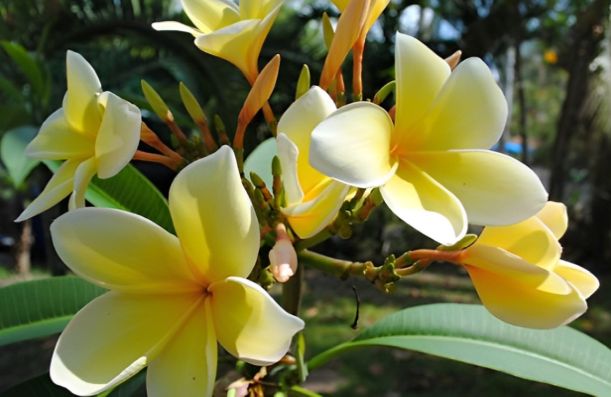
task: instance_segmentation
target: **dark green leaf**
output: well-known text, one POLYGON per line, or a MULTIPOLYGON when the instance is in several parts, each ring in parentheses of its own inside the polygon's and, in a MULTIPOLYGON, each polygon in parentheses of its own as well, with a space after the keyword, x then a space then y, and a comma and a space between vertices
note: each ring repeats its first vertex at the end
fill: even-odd
MULTIPOLYGON (((173 234, 174 230, 166 199, 150 181, 132 165, 128 165, 123 170, 113 177, 108 179, 100 179, 95 176, 88 188, 86 195, 87 200, 94 205, 99 207, 114 208, 132 212, 143 216, 156 223, 173 234)), ((46 165, 54 172, 62 163, 54 161, 45 161, 46 165)))
POLYGON ((0 288, 0 346, 15 342, 49 335, 60 332, 77 311, 94 298, 100 295, 105 290, 71 275, 24 282, 19 283, 0 288))
POLYGON ((64 388, 56 385, 50 380, 48 373, 31 379, 9 389, 0 394, 0 397, 71 397, 74 395, 64 388))
POLYGON ((601 343, 578 331, 568 327, 562 327, 551 330, 534 330, 509 325, 495 318, 481 306, 458 304, 435 304, 406 309, 388 316, 367 329, 353 340, 335 347, 312 358, 309 362, 310 369, 317 367, 345 351, 367 346, 386 346, 413 350, 448 358, 497 370, 516 376, 598 396, 611 396, 611 350, 601 343))
POLYGON ((26 77, 32 86, 35 93, 40 96, 44 95, 45 91, 45 87, 44 74, 36 60, 20 45, 16 43, 7 41, 0 41, 0 44, 12 59, 19 67, 21 71, 26 77))

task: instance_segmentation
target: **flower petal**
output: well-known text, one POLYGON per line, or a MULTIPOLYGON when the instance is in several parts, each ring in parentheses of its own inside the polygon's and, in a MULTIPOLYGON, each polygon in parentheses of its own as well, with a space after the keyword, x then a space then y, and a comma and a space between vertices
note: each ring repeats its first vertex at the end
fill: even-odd
POLYGON ((67 77, 67 91, 65 96, 63 105, 67 121, 75 130, 86 135, 95 136, 101 119, 96 100, 96 96, 102 91, 101 84, 95 71, 91 65, 78 53, 71 51, 67 51, 66 61, 67 77))
POLYGON ((289 206, 281 211, 287 216, 290 225, 300 238, 305 239, 313 236, 319 232, 333 221, 345 199, 349 191, 349 186, 342 183, 327 179, 326 185, 322 191, 313 198, 307 201, 289 206))
POLYGON ((586 269, 567 261, 560 260, 554 268, 553 271, 570 283, 581 295, 585 299, 589 298, 600 286, 598 279, 586 269))
POLYGON ((485 63, 480 58, 469 58, 459 64, 453 72, 436 99, 430 112, 426 117, 418 136, 418 141, 411 144, 421 150, 464 149, 487 149, 497 142, 503 131, 507 118, 508 109, 506 100, 485 63))
POLYGON ((237 6, 232 1, 226 0, 208 0, 204 1, 198 0, 182 0, 181 2, 184 10, 188 17, 196 26, 199 30, 206 34, 239 21, 239 11, 237 6))
POLYGON ((95 154, 97 165, 97 172, 99 177, 103 179, 109 178, 117 174, 120 170, 126 166, 133 157, 136 151, 140 140, 141 114, 139 109, 134 105, 122 99, 110 92, 104 92, 100 97, 99 102, 105 106, 105 110, 98 133, 95 145, 95 154))
POLYGON ((224 280, 211 285, 210 290, 212 295, 210 299, 217 337, 222 346, 231 354, 254 365, 267 365, 277 362, 288 351, 293 335, 305 327, 301 319, 285 312, 269 295, 262 287, 248 280, 237 277, 230 277, 224 280))
POLYGON ((199 49, 214 56, 224 59, 238 68, 247 76, 256 77, 256 60, 259 58, 252 58, 250 49, 257 40, 257 31, 260 20, 255 20, 240 21, 210 33, 196 37, 195 44, 199 49))
POLYGON ((211 397, 214 389, 217 363, 217 343, 210 309, 208 304, 200 304, 183 326, 172 338, 155 359, 149 365, 147 373, 147 396, 152 397, 181 396, 198 396, 211 397))
POLYGON ((521 326, 533 328, 552 328, 568 323, 583 313, 587 307, 585 301, 575 289, 559 276, 544 269, 528 263, 512 254, 492 247, 474 245, 467 249, 471 252, 466 262, 473 263, 465 266, 482 302, 491 313, 506 322, 521 326))
POLYGON ((62 164, 49 181, 43 190, 36 199, 32 201, 14 222, 21 222, 43 212, 56 204, 69 195, 73 188, 74 177, 77 167, 81 164, 80 160, 67 160, 62 164))
MULTIPOLYGON (((278 133, 276 140, 277 144, 277 153, 282 168, 283 184, 285 191, 285 195, 288 205, 301 202, 304 195, 299 179, 298 172, 300 152, 297 146, 283 133, 278 133)), ((319 176, 313 173, 318 171, 311 169, 313 170, 312 174, 315 179, 319 176)), ((328 178, 321 174, 319 174, 321 179, 328 178)), ((306 166, 311 168, 308 163, 306 166)))
POLYGON ((227 146, 223 146, 216 152, 185 167, 176 177, 171 186, 169 196, 169 205, 176 232, 185 253, 197 272, 198 277, 208 282, 220 280, 231 275, 247 277, 255 264, 259 248, 259 225, 251 202, 242 185, 233 151, 227 146))
POLYGON ((424 172, 408 162, 404 161, 400 165, 395 176, 380 188, 384 200, 393 213, 414 228, 428 237, 444 245, 452 245, 464 236, 468 225, 465 211, 458 199, 450 192, 424 172))
MULTIPOLYGON (((255 31, 252 43, 249 48, 248 58, 250 59, 250 69, 246 75, 249 76, 256 77, 258 73, 258 69, 257 64, 263 44, 279 12, 282 5, 281 1, 275 1, 275 7, 269 11, 265 17, 259 21, 255 31)), ((264 9, 268 10, 269 3, 264 9)), ((259 14, 262 14, 261 10, 259 14)))
POLYGON ((319 124, 312 133, 310 152, 310 164, 324 174, 352 186, 364 188, 380 186, 386 182, 394 173, 394 165, 390 157, 390 138, 393 127, 392 121, 386 111, 380 107, 371 103, 363 102, 356 102, 340 108, 319 124))
POLYGON ((62 261, 78 275, 102 287, 125 292, 157 293, 174 293, 201 289, 196 283, 190 271, 177 238, 146 218, 129 212, 112 209, 89 207, 75 210, 62 215, 51 224, 51 235, 54 246, 62 261))
POLYGON ((566 206, 562 203, 549 201, 545 205, 536 215, 550 230, 558 240, 562 237, 568 228, 568 219, 566 206))
POLYGON ((73 190, 69 202, 69 210, 85 207, 85 196, 88 186, 96 172, 96 162, 94 158, 90 158, 80 163, 75 172, 73 184, 73 190))
POLYGON ((520 257, 529 263, 546 269, 551 271, 560 258, 561 252, 561 247, 551 232, 545 226, 541 221, 533 217, 516 224, 507 226, 493 226, 485 227, 482 232, 477 241, 477 245, 484 245, 502 248, 520 257))
POLYGON ((470 223, 480 225, 504 225, 516 223, 535 214, 543 207, 547 200, 547 193, 538 176, 529 168, 511 157, 498 153, 486 150, 472 151, 443 151, 411 153, 408 159, 457 196, 465 208, 470 223))
POLYGON ((152 23, 152 29, 159 31, 178 31, 188 33, 195 37, 197 37, 203 33, 200 31, 182 23, 173 21, 163 21, 159 22, 152 23))
POLYGON ((421 119, 428 111, 451 72, 447 63, 420 41, 408 35, 397 33, 395 48, 396 98, 396 126, 397 140, 400 145, 410 145, 410 141, 414 140, 422 131, 411 130, 413 125, 421 119))
POLYGON ((316 126, 328 116, 336 110, 335 104, 328 94, 319 87, 314 86, 298 99, 287 109, 278 122, 278 133, 283 133, 296 145, 299 151, 297 162, 297 167, 299 182, 302 189, 306 192, 318 184, 325 176, 311 166, 309 160, 310 154, 310 143, 312 132, 316 126))
POLYGON ((241 0, 239 4, 240 12, 241 19, 263 19, 267 15, 272 12, 273 9, 282 3, 282 0, 241 0))
MULTIPOLYGON (((244 174, 249 177, 251 172, 255 172, 265 182, 266 186, 271 187, 273 182, 272 167, 272 160, 274 156, 278 155, 276 140, 273 138, 269 138, 262 142, 249 154, 244 163, 244 174)), ((284 166, 283 168, 283 178, 285 173, 284 166)))
POLYGON ((124 381, 134 375, 148 364, 159 352, 182 324, 184 316, 190 313, 199 302, 200 295, 166 295, 152 296, 132 295, 109 292, 95 299, 78 312, 65 329, 57 342, 50 366, 50 375, 53 382, 68 389, 73 393, 79 395, 94 395, 110 388, 124 381))
POLYGON ((26 149, 26 154, 30 157, 53 160, 74 159, 85 158, 93 156, 94 146, 94 142, 92 138, 74 131, 67 122, 65 118, 65 114, 63 109, 58 109, 47 118, 43 123, 37 135, 28 145, 26 149))

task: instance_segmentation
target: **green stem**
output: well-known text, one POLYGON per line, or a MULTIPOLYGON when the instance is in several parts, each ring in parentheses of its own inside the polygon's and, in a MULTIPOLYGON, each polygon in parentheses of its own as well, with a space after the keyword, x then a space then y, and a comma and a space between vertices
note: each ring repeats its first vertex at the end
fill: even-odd
POLYGON ((363 276, 370 281, 375 280, 377 273, 377 268, 370 262, 353 262, 334 258, 307 250, 304 250, 298 253, 298 259, 300 264, 315 268, 326 272, 341 278, 346 278, 352 275, 363 276))
POLYGON ((328 239, 333 235, 327 227, 320 232, 312 237, 308 238, 309 239, 300 240, 295 243, 295 251, 299 252, 316 245, 328 239))
POLYGON ((298 315, 301 303, 303 281, 304 275, 303 266, 299 265, 295 273, 287 282, 283 284, 282 297, 282 305, 286 311, 294 315, 298 315))
POLYGON ((321 397, 323 396, 319 394, 309 390, 297 385, 293 385, 290 390, 289 388, 290 393, 288 393, 292 396, 296 396, 301 397, 301 396, 306 397, 321 397))
POLYGON ((318 354, 310 359, 307 363, 308 371, 311 371, 325 364, 329 361, 334 358, 341 353, 360 347, 354 344, 348 343, 344 343, 335 346, 318 354))

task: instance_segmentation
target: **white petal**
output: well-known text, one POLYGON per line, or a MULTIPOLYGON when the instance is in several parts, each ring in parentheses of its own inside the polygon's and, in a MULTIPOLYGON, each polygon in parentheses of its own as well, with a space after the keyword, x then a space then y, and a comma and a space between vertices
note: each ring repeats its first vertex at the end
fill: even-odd
POLYGON ((122 382, 134 375, 147 365, 159 352, 180 327, 185 318, 200 302, 198 295, 168 295, 152 296, 132 295, 109 292, 95 299, 78 312, 65 329, 57 342, 50 366, 50 376, 53 382, 68 389, 74 394, 84 396, 97 394, 122 382))
POLYGON ((339 182, 328 180, 326 186, 314 197, 306 201, 293 204, 282 210, 287 217, 290 225, 300 238, 304 239, 314 236, 334 220, 349 191, 349 186, 339 182))
POLYGON ((174 293, 200 289, 190 271, 177 238, 146 218, 124 211, 112 209, 90 207, 74 210, 59 217, 51 224, 51 235, 54 246, 62 261, 73 271, 82 277, 105 288, 129 292, 149 293, 153 292, 174 293))
POLYGON ((182 23, 173 21, 163 21, 161 22, 156 22, 152 24, 152 28, 158 31, 178 31, 188 33, 195 37, 196 37, 202 34, 200 31, 182 23))
POLYGON ((452 245, 464 236, 468 226, 466 214, 460 202, 456 197, 428 175, 408 162, 402 162, 399 167, 395 176, 380 189, 385 202, 394 213, 405 222, 423 234, 444 245, 452 245))
POLYGON ((80 163, 75 172, 73 184, 73 190, 69 202, 69 210, 85 207, 85 196, 88 186, 96 172, 96 162, 94 158, 90 158, 80 163))
POLYGON ((560 260, 553 270, 553 271, 559 275, 572 285, 581 295, 585 299, 589 298, 599 287, 600 283, 594 275, 586 269, 570 262, 562 260, 560 260))
POLYGON ((208 0, 204 1, 198 0, 182 0, 181 2, 185 12, 191 21, 204 33, 209 33, 228 25, 239 21, 239 11, 237 6, 231 0, 208 0))
POLYGON ((534 215, 543 208, 547 200, 547 193, 539 178, 531 169, 520 162, 508 156, 495 152, 484 150, 464 151, 444 151, 413 153, 408 156, 411 161, 450 191, 460 200, 466 211, 470 223, 480 225, 505 225, 515 223, 534 215))
POLYGON ((198 276, 208 282, 219 280, 231 275, 247 277, 256 262, 259 248, 259 225, 251 202, 242 185, 233 151, 227 146, 222 146, 218 151, 185 167, 176 177, 171 186, 169 196, 169 205, 176 232, 185 253, 198 272, 198 276))
POLYGON ((437 98, 430 113, 426 117, 419 135, 420 139, 412 145, 422 150, 459 149, 487 149, 497 142, 503 131, 507 118, 507 103, 502 92, 496 83, 489 69, 480 58, 469 58, 459 64, 450 77, 437 98))
POLYGON ((566 231, 568 227, 568 218, 566 206, 563 203, 550 201, 546 203, 539 213, 535 215, 547 226, 557 239, 560 239, 566 231))
POLYGON ((134 105, 109 92, 105 92, 100 97, 100 103, 105 103, 105 109, 103 117, 97 137, 95 147, 95 152, 98 176, 103 179, 109 178, 115 175, 128 164, 133 157, 136 151, 140 140, 141 118, 140 110, 134 105))
POLYGON ((478 244, 502 248, 516 255, 532 264, 546 269, 550 271, 552 270, 560 258, 562 249, 553 235, 545 225, 536 217, 532 217, 516 224, 505 226, 487 226, 482 232, 478 240, 478 244))
POLYGON ((38 197, 28 205, 15 221, 20 222, 39 214, 50 208, 69 195, 73 188, 74 175, 81 160, 69 160, 64 162, 54 174, 38 197))
POLYGON ((408 145, 412 140, 417 138, 421 131, 415 131, 411 128, 428 112, 434 100, 450 74, 450 69, 447 63, 420 41, 408 35, 397 33, 395 47, 395 69, 397 86, 396 91, 396 121, 398 140, 408 145))
POLYGON ((349 185, 364 188, 380 186, 386 182, 394 173, 394 165, 390 155, 391 148, 390 140, 393 124, 387 112, 379 106, 364 101, 350 104, 339 109, 319 124, 313 131, 310 152, 310 164, 324 174, 349 185))
POLYGON ((63 105, 67 121, 76 130, 87 135, 95 135, 99 126, 100 120, 100 116, 96 101, 96 97, 101 91, 101 84, 92 66, 78 53, 71 51, 67 51, 66 63, 67 75, 67 91, 65 96, 63 105))
POLYGON ((259 365, 267 365, 278 362, 289 349, 292 337, 305 326, 302 320, 284 311, 269 295, 262 287, 248 280, 237 277, 230 277, 224 280, 211 285, 210 290, 212 294, 210 299, 217 337, 222 346, 233 355, 252 364, 259 365))
POLYGON ((26 154, 31 157, 42 159, 56 160, 85 158, 93 156, 94 146, 94 141, 90 136, 79 133, 73 130, 71 126, 66 122, 64 109, 59 109, 50 115, 43 123, 37 135, 28 145, 26 149, 26 154))
POLYGON ((217 344, 209 304, 200 304, 183 326, 171 339, 156 358, 152 361, 148 368, 146 385, 148 397, 187 396, 194 396, 211 397, 214 389, 217 363, 217 344))
POLYGON ((286 200, 288 205, 301 202, 304 195, 298 176, 298 160, 300 153, 298 148, 284 133, 279 133, 276 140, 277 144, 278 157, 280 161, 282 169, 283 182, 286 200))
POLYGON ((278 122, 278 133, 284 134, 297 146, 298 150, 297 168, 299 181, 302 190, 306 192, 321 181, 325 177, 321 173, 312 167, 309 162, 310 144, 312 132, 316 126, 328 116, 336 110, 336 106, 328 94, 319 87, 314 86, 298 99, 287 109, 278 122))

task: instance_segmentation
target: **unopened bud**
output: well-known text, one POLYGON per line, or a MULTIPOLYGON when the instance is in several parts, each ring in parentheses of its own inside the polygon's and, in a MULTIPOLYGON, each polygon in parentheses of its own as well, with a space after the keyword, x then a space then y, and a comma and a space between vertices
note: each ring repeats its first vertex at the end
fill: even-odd
POLYGON ((195 97, 192 93, 183 82, 179 82, 179 90, 180 96, 185 107, 190 116, 195 123, 207 123, 207 118, 201 106, 195 97))
POLYGON ((270 267, 272 273, 277 282, 283 283, 289 280, 295 273, 297 269, 297 255, 295 250, 283 224, 279 224, 276 228, 277 237, 276 239, 276 243, 269 253, 270 267))
POLYGON ((165 102, 153 87, 144 80, 141 80, 141 87, 146 100, 150 105, 152 109, 159 118, 164 121, 169 120, 173 120, 173 116, 165 102))
POLYGON ((446 58, 445 59, 445 60, 453 71, 461 60, 462 52, 463 51, 458 50, 453 53, 453 54, 446 58))
POLYGON ((296 100, 308 91, 311 85, 311 79, 310 72, 308 67, 305 63, 301 70, 297 83, 295 98, 296 100))

